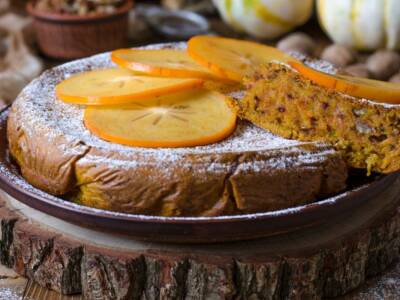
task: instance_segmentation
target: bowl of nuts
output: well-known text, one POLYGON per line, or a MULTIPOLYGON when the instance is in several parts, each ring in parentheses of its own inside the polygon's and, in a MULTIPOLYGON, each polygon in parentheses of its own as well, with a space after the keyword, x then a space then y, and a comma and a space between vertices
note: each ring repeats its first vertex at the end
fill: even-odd
POLYGON ((80 58, 126 46, 128 30, 128 14, 133 5, 133 0, 32 0, 27 3, 27 11, 34 19, 34 26, 36 33, 39 47, 43 54, 53 58, 66 60, 80 58))

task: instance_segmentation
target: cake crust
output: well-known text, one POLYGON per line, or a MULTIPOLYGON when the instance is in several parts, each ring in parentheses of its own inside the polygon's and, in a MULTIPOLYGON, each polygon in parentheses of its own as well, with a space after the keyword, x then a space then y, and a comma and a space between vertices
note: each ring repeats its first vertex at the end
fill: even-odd
MULTIPOLYGON (((20 167, 23 176, 29 183, 51 194, 66 197, 87 206, 129 213, 170 216, 211 216, 269 211, 309 203, 319 198, 337 193, 345 188, 347 170, 341 155, 330 146, 322 143, 292 141, 281 138, 245 122, 240 122, 234 134, 224 141, 211 145, 191 148, 161 149, 135 148, 110 143, 93 136, 83 125, 83 107, 63 103, 55 98, 54 88, 57 83, 74 73, 112 66, 108 53, 60 66, 46 72, 24 89, 13 105, 8 122, 8 137, 11 153, 20 167)), ((171 46, 154 46, 158 48, 171 46)))

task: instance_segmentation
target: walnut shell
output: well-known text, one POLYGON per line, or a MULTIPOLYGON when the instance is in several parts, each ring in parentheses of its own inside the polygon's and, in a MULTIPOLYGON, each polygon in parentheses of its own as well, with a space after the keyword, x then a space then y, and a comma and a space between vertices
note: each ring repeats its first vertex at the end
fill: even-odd
POLYGON ((358 64, 353 64, 345 68, 345 72, 350 75, 355 77, 370 78, 370 74, 366 65, 361 63, 356 63, 358 64))
POLYGON ((356 61, 356 56, 355 52, 351 49, 345 46, 337 44, 333 44, 325 48, 323 52, 322 51, 321 59, 329 62, 338 67, 339 67, 343 68, 356 61))
POLYGON ((368 58, 366 63, 367 67, 373 78, 380 80, 386 80, 399 71, 400 67, 400 55, 396 52, 388 50, 378 50, 372 55, 368 58))
POLYGON ((285 52, 298 52, 305 55, 313 55, 316 45, 313 39, 306 34, 301 32, 297 32, 289 35, 278 42, 277 47, 279 49, 285 52))

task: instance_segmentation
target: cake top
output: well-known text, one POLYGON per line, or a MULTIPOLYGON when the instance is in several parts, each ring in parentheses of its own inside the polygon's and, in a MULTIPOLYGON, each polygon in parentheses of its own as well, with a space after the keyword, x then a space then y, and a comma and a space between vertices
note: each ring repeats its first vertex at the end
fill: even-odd
MULTIPOLYGON (((55 86, 61 81, 76 73, 115 66, 111 61, 109 53, 105 53, 88 58, 71 62, 57 67, 45 72, 25 88, 17 99, 15 104, 24 120, 26 126, 25 130, 36 130, 41 127, 50 139, 63 135, 70 142, 77 141, 89 147, 111 150, 128 155, 138 153, 155 157, 162 160, 180 159, 183 155, 192 154, 196 155, 218 153, 232 153, 253 152, 271 150, 278 150, 284 153, 284 149, 290 149, 291 153, 298 151, 304 155, 304 161, 315 160, 325 152, 331 154, 335 151, 325 144, 284 139, 246 122, 239 121, 236 131, 228 138, 220 142, 211 145, 182 148, 149 148, 131 147, 108 142, 93 135, 86 129, 83 123, 83 107, 76 105, 67 104, 57 99, 55 95, 55 86), (304 151, 304 145, 313 145, 321 150, 318 154, 304 151)), ((148 49, 173 48, 185 48, 185 43, 176 44, 161 44, 144 47, 148 49)))

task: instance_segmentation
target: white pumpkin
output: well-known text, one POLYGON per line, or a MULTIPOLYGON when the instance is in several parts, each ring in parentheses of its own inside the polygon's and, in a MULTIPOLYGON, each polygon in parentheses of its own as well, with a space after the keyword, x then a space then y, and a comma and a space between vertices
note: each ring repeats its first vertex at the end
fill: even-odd
POLYGON ((229 24, 238 31, 247 33, 257 38, 264 39, 274 39, 290 31, 296 27, 305 23, 311 17, 313 10, 313 0, 212 0, 225 22, 229 24))
POLYGON ((321 25, 330 37, 337 43, 361 50, 374 50, 379 48, 400 49, 400 0, 317 0, 317 6, 318 14, 321 25))

